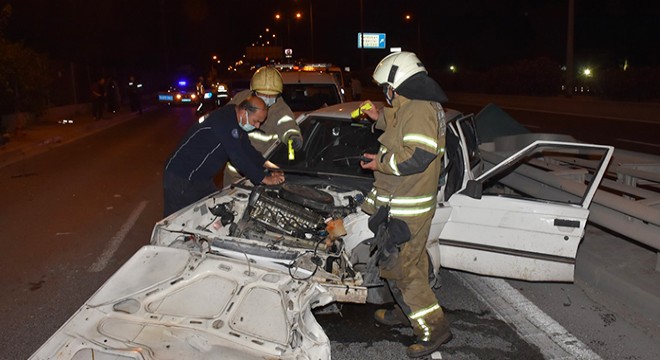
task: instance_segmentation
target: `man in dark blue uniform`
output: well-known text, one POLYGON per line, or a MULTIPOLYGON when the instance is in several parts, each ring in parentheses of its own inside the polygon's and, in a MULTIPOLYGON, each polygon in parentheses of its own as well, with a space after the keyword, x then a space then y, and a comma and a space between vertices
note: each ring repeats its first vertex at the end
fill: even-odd
POLYGON ((225 106, 209 114, 204 121, 193 126, 184 137, 176 149, 169 157, 165 165, 163 185, 164 189, 164 215, 167 216, 217 190, 214 180, 215 175, 230 161, 254 184, 276 185, 285 181, 282 172, 273 172, 265 176, 264 167, 276 169, 276 165, 266 160, 251 144, 246 133, 260 127, 267 117, 268 109, 263 100, 253 95, 236 106, 225 106))

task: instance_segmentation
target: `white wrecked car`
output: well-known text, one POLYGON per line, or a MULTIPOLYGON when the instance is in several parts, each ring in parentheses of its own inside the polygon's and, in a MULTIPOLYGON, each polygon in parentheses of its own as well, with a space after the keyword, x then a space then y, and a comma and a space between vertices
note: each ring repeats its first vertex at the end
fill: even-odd
MULTIPOLYGON (((336 105, 305 114, 298 119, 306 143, 301 151, 292 153, 284 143, 272 146, 269 158, 286 172, 287 183, 277 187, 254 186, 245 179, 203 199, 156 223, 150 244, 139 251, 34 354, 31 359, 209 359, 219 355, 228 359, 274 358, 283 359, 330 359, 329 341, 310 310, 336 301, 381 303, 390 300, 368 249, 373 235, 360 205, 372 184, 371 173, 359 168, 360 154, 378 149, 377 134, 370 122, 351 119, 350 114, 360 103, 356 102, 336 105)), ((447 145, 445 155, 445 170, 439 181, 439 199, 427 247, 436 275, 440 266, 487 275, 535 281, 572 281, 577 250, 584 233, 591 201, 614 150, 610 146, 554 141, 536 141, 485 172, 473 118, 448 109, 447 145), (533 198, 507 190, 497 182, 522 167, 552 168, 554 162, 578 159, 596 164, 592 172, 576 170, 569 175, 583 188, 582 197, 565 201, 533 198)), ((548 176, 566 176, 548 172, 548 176)))

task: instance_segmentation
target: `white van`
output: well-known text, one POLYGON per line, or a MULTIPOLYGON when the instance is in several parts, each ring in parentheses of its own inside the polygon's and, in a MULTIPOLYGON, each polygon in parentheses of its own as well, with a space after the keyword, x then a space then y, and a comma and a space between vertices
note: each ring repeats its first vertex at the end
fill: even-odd
POLYGON ((283 97, 286 102, 297 115, 301 113, 310 111, 344 102, 345 100, 340 88, 333 75, 326 72, 319 72, 297 71, 287 72, 281 72, 283 79, 283 97))

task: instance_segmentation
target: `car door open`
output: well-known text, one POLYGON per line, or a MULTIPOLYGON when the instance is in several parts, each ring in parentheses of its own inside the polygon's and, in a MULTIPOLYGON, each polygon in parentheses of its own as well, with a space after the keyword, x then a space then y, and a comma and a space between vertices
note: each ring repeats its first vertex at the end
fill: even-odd
POLYGON ((474 180, 469 180, 464 188, 450 197, 445 204, 450 215, 444 217, 439 242, 440 262, 443 267, 467 271, 479 274, 535 281, 573 281, 576 253, 584 232, 589 213, 589 206, 603 177, 614 150, 611 146, 538 140, 512 155, 474 180), (575 195, 569 198, 545 191, 546 198, 541 198, 532 188, 528 194, 511 191, 501 185, 502 180, 514 172, 518 174, 529 172, 547 172, 546 176, 556 182, 558 187, 573 187, 575 195), (595 163, 595 172, 576 167, 572 169, 558 164, 570 162, 577 158, 595 163))

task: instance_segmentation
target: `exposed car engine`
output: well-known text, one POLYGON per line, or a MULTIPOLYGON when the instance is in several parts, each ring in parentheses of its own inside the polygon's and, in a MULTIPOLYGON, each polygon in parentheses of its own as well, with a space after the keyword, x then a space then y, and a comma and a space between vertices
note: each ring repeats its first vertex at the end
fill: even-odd
POLYGON ((254 262, 262 260, 281 267, 295 278, 302 279, 314 276, 324 278, 330 283, 353 284, 361 282, 361 278, 357 277, 343 249, 343 236, 347 235, 343 223, 345 217, 357 214, 359 205, 365 199, 361 191, 338 189, 326 181, 321 181, 314 184, 302 184, 288 183, 277 187, 260 185, 252 187, 241 184, 211 196, 161 222, 152 235, 152 244, 194 249, 239 259, 252 258, 254 262))
MULTIPOLYGON (((280 188, 277 192, 268 190, 263 187, 258 187, 253 190, 250 197, 248 211, 245 212, 242 220, 247 223, 252 219, 265 226, 272 229, 292 236, 304 238, 306 234, 317 234, 325 228, 324 218, 319 214, 314 212, 302 205, 305 203, 317 203, 310 197, 304 196, 309 194, 322 200, 319 204, 328 203, 324 201, 327 200, 332 204, 333 198, 325 193, 320 192, 310 188, 294 185, 295 189, 300 190, 306 194, 302 196, 297 196, 287 185, 280 188), (286 197, 293 199, 288 201, 286 197), (296 202, 291 200, 302 200, 296 202)), ((236 236, 243 235, 246 229, 242 229, 239 225, 239 232, 236 236)))

